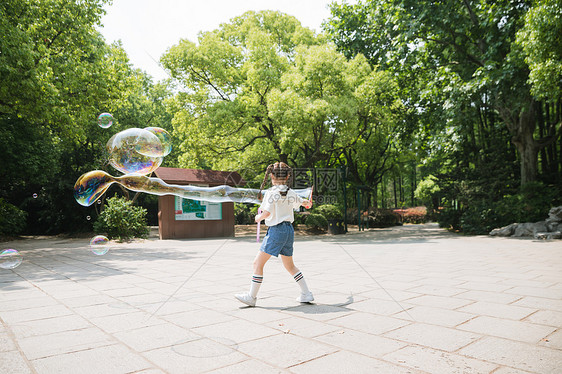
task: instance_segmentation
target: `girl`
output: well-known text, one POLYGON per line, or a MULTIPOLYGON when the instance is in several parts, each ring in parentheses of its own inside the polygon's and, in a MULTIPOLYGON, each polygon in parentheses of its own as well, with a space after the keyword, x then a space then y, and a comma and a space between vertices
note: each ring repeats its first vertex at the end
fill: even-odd
POLYGON ((268 229, 259 251, 253 263, 253 274, 249 293, 234 295, 238 300, 250 306, 255 306, 258 292, 263 279, 263 269, 265 264, 271 257, 280 255, 285 269, 290 273, 301 288, 301 294, 296 300, 304 303, 311 302, 315 299, 307 286, 302 274, 293 262, 293 253, 294 231, 292 224, 294 217, 293 211, 301 206, 308 209, 312 205, 311 201, 303 199, 288 187, 288 183, 292 176, 292 169, 282 161, 268 166, 260 189, 262 191, 269 175, 273 187, 267 190, 260 206, 262 213, 255 216, 256 223, 264 219, 268 229))

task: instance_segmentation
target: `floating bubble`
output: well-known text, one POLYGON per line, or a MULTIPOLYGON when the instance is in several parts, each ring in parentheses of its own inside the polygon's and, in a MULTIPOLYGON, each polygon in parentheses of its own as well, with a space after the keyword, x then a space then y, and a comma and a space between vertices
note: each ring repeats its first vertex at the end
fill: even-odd
POLYGON ((156 136, 158 137, 162 146, 162 154, 155 156, 159 156, 163 157, 167 155, 171 152, 172 148, 172 138, 170 134, 164 129, 157 127, 147 127, 144 129, 152 133, 156 136))
MULTIPOLYGON (((144 192, 160 196, 165 195, 174 195, 194 200, 216 202, 261 203, 260 190, 256 189, 238 188, 225 185, 210 187, 202 187, 186 185, 171 185, 158 178, 148 177, 142 175, 132 174, 119 177, 114 177, 101 170, 94 170, 80 176, 76 182, 74 188, 74 196, 77 202, 84 206, 91 206, 113 183, 117 183, 130 190, 137 192, 144 192)), ((303 199, 308 199, 312 191, 311 187, 304 189, 293 189, 294 192, 303 199)))
POLYGON ((23 258, 16 249, 7 249, 0 252, 0 268, 5 269, 13 269, 17 267, 23 262, 23 258))
POLYGON ((90 206, 108 189, 111 184, 115 182, 108 174, 102 171, 91 171, 79 177, 74 186, 74 197, 79 204, 85 206, 90 206))
POLYGON ((37 195, 39 194, 35 193, 31 196, 35 199, 39 196, 37 195))
POLYGON ((162 145, 158 137, 149 131, 137 128, 131 128, 120 132, 111 137, 107 144, 107 149, 109 153, 109 161, 112 166, 118 170, 126 174, 134 173, 144 175, 151 173, 159 167, 162 162, 162 157, 151 155, 162 154, 162 145))
POLYGON ((140 154, 151 157, 164 157, 164 150, 161 142, 157 136, 151 132, 145 129, 139 129, 138 134, 135 140, 135 150, 140 154))
POLYGON ((85 218, 89 221, 92 219, 90 218, 92 217, 88 216, 85 218))
POLYGON ((98 200, 97 203, 99 205, 101 205, 102 201, 100 200, 98 200))
POLYGON ((98 116, 98 125, 102 128, 108 128, 112 126, 113 122, 113 116, 109 113, 103 113, 98 116))
POLYGON ((104 255, 108 252, 110 245, 109 246, 110 243, 108 238, 102 235, 97 235, 90 240, 90 251, 96 255, 104 255))

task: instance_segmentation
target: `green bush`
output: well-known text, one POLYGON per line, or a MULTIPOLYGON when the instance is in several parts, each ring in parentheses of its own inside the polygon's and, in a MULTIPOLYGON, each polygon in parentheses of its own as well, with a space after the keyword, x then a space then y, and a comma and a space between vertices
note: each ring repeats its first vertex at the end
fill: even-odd
POLYGON ((343 215, 339 208, 334 205, 329 204, 325 204, 319 206, 314 209, 314 213, 323 215, 328 221, 333 220, 343 220, 343 215))
POLYGON ((399 225, 401 221, 400 215, 391 210, 387 209, 369 208, 368 223, 369 228, 374 228, 389 227, 399 225))
POLYGON ((443 209, 438 211, 437 218, 440 227, 457 231, 461 229, 460 220, 462 215, 461 211, 450 208, 448 209, 443 209))
POLYGON ((234 209, 235 223, 241 225, 245 225, 254 223, 254 216, 256 215, 252 215, 251 209, 249 205, 248 204, 238 203, 234 203, 234 209))
POLYGON ((146 220, 147 210, 141 207, 133 205, 132 201, 125 198, 115 196, 107 200, 107 205, 94 224, 94 231, 97 233, 105 233, 109 239, 116 238, 121 241, 127 240, 134 237, 144 238, 148 237, 149 231, 146 220))
POLYGON ((458 210, 446 209, 439 213, 439 222, 442 227, 452 228, 468 234, 487 234, 495 228, 503 227, 512 223, 535 222, 545 220, 551 207, 561 204, 561 191, 554 186, 548 186, 538 182, 530 182, 521 187, 518 193, 504 196, 500 201, 491 201, 487 199, 473 199, 465 203, 464 209, 458 210))
POLYGON ((26 212, 0 198, 0 236, 16 235, 22 232, 26 225, 26 212))
POLYGON ((327 220, 323 215, 319 214, 311 213, 306 218, 305 222, 306 226, 310 228, 310 229, 319 230, 327 230, 328 226, 329 225, 327 220))

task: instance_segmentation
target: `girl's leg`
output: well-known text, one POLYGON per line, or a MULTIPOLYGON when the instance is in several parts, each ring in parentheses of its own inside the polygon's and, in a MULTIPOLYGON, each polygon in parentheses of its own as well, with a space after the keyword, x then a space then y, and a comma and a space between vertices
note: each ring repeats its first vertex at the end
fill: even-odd
POLYGON ((250 306, 255 306, 258 292, 262 282, 263 278, 263 269, 265 264, 271 256, 265 252, 259 251, 254 260, 253 265, 253 272, 252 279, 249 292, 242 294, 236 294, 235 297, 240 301, 250 306))
POLYGON ((293 261, 293 257, 292 256, 288 256, 280 255, 282 260, 283 265, 288 272, 292 275, 298 272, 299 270, 295 265, 293 261))
POLYGON ((263 280, 263 270, 266 263, 272 256, 262 251, 259 251, 254 260, 253 265, 253 272, 250 290, 249 294, 255 299, 260 287, 263 280))
POLYGON ((253 264, 253 268, 254 274, 263 276, 263 270, 264 266, 266 263, 271 257, 271 255, 261 251, 259 251, 254 260, 253 264))
POLYGON ((293 277, 301 289, 301 296, 297 298, 297 301, 304 302, 310 302, 314 300, 311 292, 310 291, 302 274, 299 270, 294 264, 292 256, 285 256, 281 255, 282 262, 285 268, 293 277))

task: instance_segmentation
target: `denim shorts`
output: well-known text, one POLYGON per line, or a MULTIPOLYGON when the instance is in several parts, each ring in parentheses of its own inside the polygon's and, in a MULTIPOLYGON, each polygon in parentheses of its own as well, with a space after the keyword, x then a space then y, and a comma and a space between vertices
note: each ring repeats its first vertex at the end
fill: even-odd
POLYGON ((286 256, 293 256, 294 229, 291 222, 285 221, 273 226, 269 227, 266 235, 261 245, 260 250, 261 251, 276 257, 280 254, 286 256))

